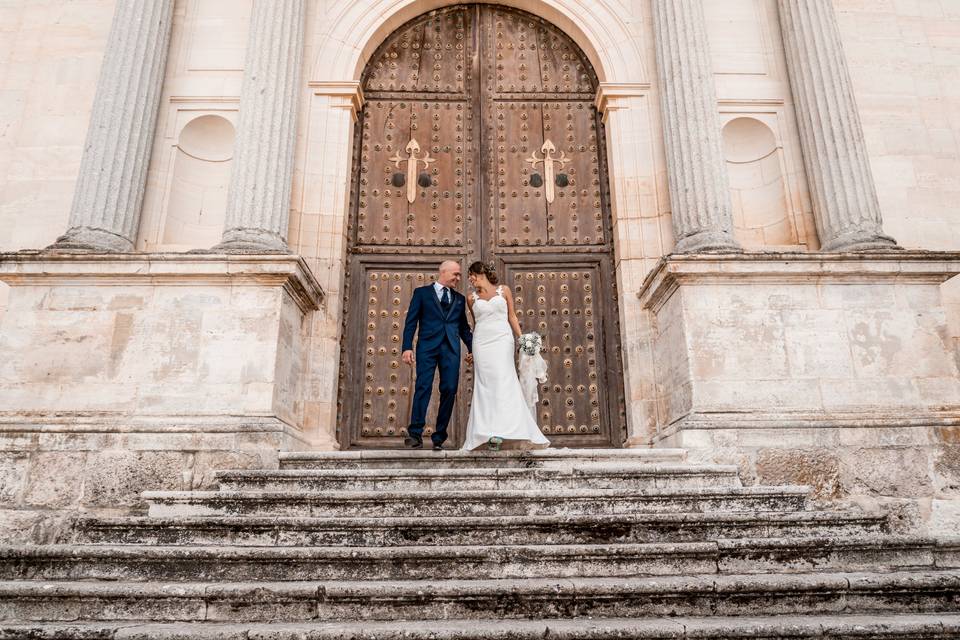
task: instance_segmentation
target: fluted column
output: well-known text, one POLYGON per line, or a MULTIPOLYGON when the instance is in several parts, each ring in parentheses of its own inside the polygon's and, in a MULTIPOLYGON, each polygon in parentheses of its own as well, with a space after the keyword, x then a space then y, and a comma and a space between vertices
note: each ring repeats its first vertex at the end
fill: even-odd
POLYGON ((116 6, 99 77, 66 233, 49 250, 105 252, 132 251, 138 228, 169 44, 174 0, 120 0, 116 6))
POLYGON ((676 238, 675 252, 682 253, 716 250, 740 250, 733 236, 732 210, 725 160, 722 154, 715 84, 706 43, 707 37, 701 0, 652 0, 661 102, 673 226, 676 238))
POLYGON ((779 0, 779 14, 789 77, 795 104, 801 144, 822 250, 827 251, 849 251, 897 248, 895 240, 882 232, 882 220, 877 196, 835 14, 830 0, 779 0))
POLYGON ((299 93, 304 25, 304 0, 254 0, 248 40, 233 169, 228 194, 225 228, 222 241, 215 249, 233 252, 289 252, 286 241, 293 174, 297 106, 299 93))

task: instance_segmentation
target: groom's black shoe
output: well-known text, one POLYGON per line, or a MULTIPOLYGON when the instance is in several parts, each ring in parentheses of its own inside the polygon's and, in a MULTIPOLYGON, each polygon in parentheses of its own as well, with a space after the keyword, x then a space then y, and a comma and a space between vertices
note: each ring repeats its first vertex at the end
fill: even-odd
POLYGON ((415 449, 419 449, 423 447, 422 437, 418 437, 406 436, 404 442, 405 446, 415 449))
POLYGON ((433 450, 436 451, 443 451, 443 447, 442 444, 433 444, 433 450))

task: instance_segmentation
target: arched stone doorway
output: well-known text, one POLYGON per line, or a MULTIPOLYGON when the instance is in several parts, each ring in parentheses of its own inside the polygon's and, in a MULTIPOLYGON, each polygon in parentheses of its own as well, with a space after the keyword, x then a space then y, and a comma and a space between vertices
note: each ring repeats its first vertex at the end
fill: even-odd
MULTIPOLYGON (((513 287, 523 330, 545 333, 550 380, 542 386, 538 422, 556 446, 620 446, 626 433, 611 220, 602 124, 595 108, 597 76, 581 50, 558 28, 524 11, 482 3, 443 8, 415 18, 392 33, 371 58, 361 78, 365 100, 355 138, 337 423, 342 447, 387 447, 400 445, 409 414, 413 373, 399 361, 403 315, 413 287, 428 283, 441 259, 454 258, 465 266, 477 258, 495 263, 504 281, 513 287)), ((451 435, 461 440, 472 382, 465 368, 451 435)))

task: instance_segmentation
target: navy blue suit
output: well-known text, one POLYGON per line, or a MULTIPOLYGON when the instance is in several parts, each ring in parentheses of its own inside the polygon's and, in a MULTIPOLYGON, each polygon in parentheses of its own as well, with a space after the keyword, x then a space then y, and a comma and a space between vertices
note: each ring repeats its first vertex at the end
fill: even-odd
POLYGON ((465 296, 449 288, 450 306, 446 313, 442 307, 434 286, 430 285, 415 288, 407 313, 403 336, 402 351, 413 350, 414 333, 418 334, 415 363, 416 367, 416 382, 408 433, 411 438, 422 439, 436 369, 440 371, 440 401, 435 429, 432 440, 435 445, 443 444, 447 437, 446 430, 451 416, 458 386, 461 356, 460 341, 466 344, 468 351, 472 352, 472 332, 467 321, 465 296))

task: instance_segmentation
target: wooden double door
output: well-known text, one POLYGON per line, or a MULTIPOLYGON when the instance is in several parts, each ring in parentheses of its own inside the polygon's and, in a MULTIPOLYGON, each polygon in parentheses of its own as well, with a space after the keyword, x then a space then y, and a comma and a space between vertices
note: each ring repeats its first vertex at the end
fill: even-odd
MULTIPOLYGON (((626 433, 617 301, 602 124, 594 106, 598 79, 579 47, 557 28, 530 14, 496 5, 456 5, 423 15, 396 30, 370 59, 361 81, 365 98, 356 133, 338 405, 339 437, 344 448, 388 448, 401 446, 409 418, 415 372, 400 360, 405 312, 414 288, 431 282, 444 258, 461 261, 467 294, 466 270, 474 259, 493 263, 513 294, 522 329, 544 334, 549 380, 541 386, 537 421, 554 446, 620 446, 626 433)), ((462 443, 472 387, 471 369, 463 365, 457 406, 450 427, 453 446, 462 443)), ((435 391, 426 430, 431 431, 438 395, 435 391)))

